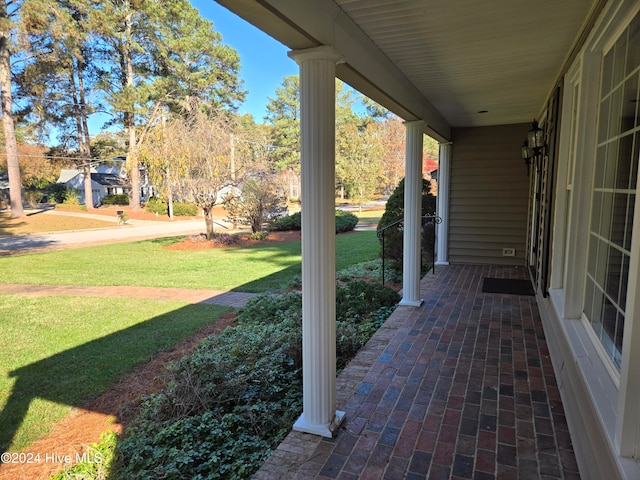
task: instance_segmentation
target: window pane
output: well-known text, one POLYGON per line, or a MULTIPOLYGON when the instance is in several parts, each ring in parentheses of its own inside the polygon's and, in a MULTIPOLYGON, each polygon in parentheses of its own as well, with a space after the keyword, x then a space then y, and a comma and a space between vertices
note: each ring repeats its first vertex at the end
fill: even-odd
POLYGON ((607 144, 606 157, 603 182, 603 188, 615 188, 616 178, 617 165, 619 160, 618 155, 619 148, 618 147, 618 142, 611 142, 607 144))
POLYGON ((602 192, 602 210, 601 214, 600 227, 598 233, 605 238, 609 238, 610 231, 612 219, 613 202, 614 194, 610 192, 602 192))
POLYGON ((613 195, 614 199, 611 222, 611 229, 609 238, 612 243, 621 247, 621 249, 624 245, 627 216, 627 205, 628 195, 623 193, 617 193, 613 195))
POLYGON ((589 248, 589 256, 587 266, 587 271, 591 276, 595 278, 596 266, 597 259, 598 239, 594 235, 590 235, 589 248))
POLYGON ((614 362, 619 369, 621 365, 622 354, 621 356, 622 349, 622 345, 624 328, 624 322, 625 318, 623 314, 618 313, 618 317, 614 342, 615 349, 614 350, 614 362))
POLYGON ((611 97, 611 102, 609 120, 609 138, 612 138, 620 134, 621 130, 622 120, 622 109, 623 87, 619 86, 613 93, 611 97))
POLYGON ((628 29, 621 36, 616 43, 614 51, 613 83, 612 87, 614 88, 625 78, 625 72, 627 52, 627 45, 628 29))
POLYGON ((630 194, 628 199, 627 212, 626 229, 625 236, 624 249, 630 252, 631 248, 634 211, 635 209, 635 194, 630 194))
POLYGON ((593 308, 592 319, 591 324, 598 337, 598 338, 602 338, 602 325, 601 321, 603 308, 604 299, 604 295, 600 289, 596 286, 593 292, 593 308))
POLYGON ((632 166, 633 135, 626 135, 620 139, 620 143, 618 155, 618 165, 616 175, 616 188, 621 189, 626 189, 630 188, 630 178, 632 166))
POLYGON ((610 248, 608 244, 601 240, 598 240, 598 249, 596 265, 596 271, 594 279, 596 284, 602 288, 604 288, 607 273, 606 269, 607 265, 609 248, 610 248))
POLYGON ((620 279, 620 289, 619 306, 621 310, 626 311, 626 298, 628 283, 629 262, 630 258, 626 255, 624 255, 622 261, 622 271, 620 279))
POLYGON ((593 194, 593 202, 591 222, 591 229, 594 233, 598 233, 600 230, 600 221, 602 209, 602 193, 596 190, 593 194))
POLYGON ((613 66, 614 58, 614 54, 615 48, 612 48, 605 56, 603 61, 602 74, 601 98, 604 98, 612 89, 613 66))
POLYGON ((601 103, 599 113, 598 138, 598 144, 603 143, 608 137, 609 122, 611 97, 607 96, 601 103))
POLYGON ((634 128, 636 124, 636 112, 638 104, 638 75, 634 75, 625 82, 623 93, 622 112, 622 126, 621 131, 624 132, 628 131, 634 128))
POLYGON ((619 293, 622 265, 622 259, 623 255, 622 252, 614 248, 609 248, 609 255, 607 267, 607 277, 605 290, 608 295, 617 302, 619 297, 619 293))
POLYGON ((631 23, 629 29, 629 38, 627 52, 627 56, 626 75, 628 75, 640 66, 640 16, 636 16, 634 20, 631 23))
POLYGON ((614 342, 617 316, 617 311, 615 307, 607 297, 604 297, 602 316, 602 337, 601 337, 603 345, 611 357, 613 355, 614 342))

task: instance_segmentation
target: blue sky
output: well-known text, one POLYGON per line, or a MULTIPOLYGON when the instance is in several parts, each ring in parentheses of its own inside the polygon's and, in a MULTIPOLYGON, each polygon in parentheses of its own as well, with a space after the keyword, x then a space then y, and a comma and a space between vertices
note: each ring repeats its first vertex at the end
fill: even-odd
POLYGON ((200 11, 201 16, 213 22, 215 30, 221 34, 223 43, 235 49, 240 56, 241 66, 240 76, 244 82, 244 89, 248 91, 244 104, 240 107, 239 112, 252 114, 257 122, 261 123, 266 113, 266 107, 269 97, 274 98, 276 89, 281 85, 284 78, 290 75, 297 75, 299 72, 297 64, 287 56, 288 48, 218 4, 212 0, 191 0, 191 4, 200 11))

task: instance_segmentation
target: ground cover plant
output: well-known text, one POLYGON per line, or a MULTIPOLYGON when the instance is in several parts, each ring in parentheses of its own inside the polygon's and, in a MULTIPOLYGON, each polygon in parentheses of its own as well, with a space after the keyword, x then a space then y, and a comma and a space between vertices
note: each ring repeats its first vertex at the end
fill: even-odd
POLYGON ((0 294, 0 364, 0 450, 19 450, 50 430, 53 424, 67 415, 73 406, 78 406, 102 393, 136 365, 149 360, 155 353, 169 348, 180 340, 193 334, 198 328, 216 321, 228 308, 209 305, 191 305, 181 302, 157 301, 138 299, 134 301, 113 298, 39 297, 0 294))
MULTIPOLYGON (((300 241, 278 243, 245 247, 238 247, 193 251, 169 251, 162 247, 180 241, 184 237, 97 246, 18 256, 0 257, 0 269, 2 273, 2 282, 7 283, 50 285, 130 285, 160 287, 202 288, 258 292, 285 288, 289 281, 301 272, 301 250, 300 241)), ((336 268, 341 269, 355 263, 372 260, 378 256, 379 247, 374 231, 365 231, 336 236, 336 268)))
MULTIPOLYGON (((115 466, 109 479, 150 479, 173 478, 208 479, 236 479, 249 478, 287 434, 302 408, 301 294, 295 292, 277 295, 262 295, 254 298, 236 315, 238 325, 206 340, 192 353, 170 368, 164 390, 145 399, 141 413, 116 447, 115 466)), ((357 352, 390 314, 400 297, 396 292, 380 285, 362 281, 337 286, 337 318, 336 323, 337 351, 337 369, 342 368, 357 352)))

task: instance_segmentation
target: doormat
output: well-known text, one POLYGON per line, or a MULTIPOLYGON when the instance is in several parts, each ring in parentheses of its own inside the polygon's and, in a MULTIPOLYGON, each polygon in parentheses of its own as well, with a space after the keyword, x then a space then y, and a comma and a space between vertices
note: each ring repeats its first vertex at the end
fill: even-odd
POLYGON ((530 281, 525 279, 512 279, 490 278, 484 278, 482 288, 482 292, 487 293, 509 294, 534 296, 535 294, 534 290, 530 281))

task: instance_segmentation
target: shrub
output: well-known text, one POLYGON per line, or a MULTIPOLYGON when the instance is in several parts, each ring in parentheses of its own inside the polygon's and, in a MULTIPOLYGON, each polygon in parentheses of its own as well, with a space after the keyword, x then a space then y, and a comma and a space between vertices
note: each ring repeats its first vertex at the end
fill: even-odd
POLYGON ((340 319, 353 319, 357 322, 361 321, 362 316, 381 307, 390 307, 396 304, 400 299, 398 293, 391 289, 378 283, 370 283, 362 280, 358 280, 339 286, 336 292, 336 317, 340 319))
MULTIPOLYGON (((405 181, 403 178, 388 200, 385 209, 385 211, 378 224, 377 231, 379 235, 382 229, 404 218, 404 187, 405 181)), ((403 232, 401 227, 397 228, 392 227, 385 231, 385 245, 383 254, 393 267, 401 272, 402 269, 403 243, 403 232)), ((430 183, 427 179, 422 179, 422 216, 434 215, 435 211, 436 201, 435 196, 430 193, 431 187, 430 183)))
POLYGON ((273 226, 272 228, 276 231, 289 231, 294 230, 298 231, 301 230, 301 212, 296 212, 296 213, 278 218, 278 219, 273 222, 273 226))
MULTIPOLYGON (((277 231, 282 231, 301 230, 301 212, 296 212, 296 213, 279 218, 273 222, 273 229, 277 231)), ((335 223, 336 233, 340 233, 353 230, 358 222, 358 217, 351 213, 340 210, 336 210, 336 219, 335 223)))
POLYGON ((228 328, 219 335, 205 340, 193 353, 174 365, 169 374, 168 388, 161 393, 147 398, 137 424, 117 446, 116 478, 139 479, 172 478, 191 478, 224 479, 246 478, 262 464, 272 449, 277 446, 300 413, 301 374, 300 365, 293 357, 299 357, 300 331, 294 320, 275 324, 247 324, 240 328, 228 328))
MULTIPOLYGON (((299 292, 279 295, 263 294, 252 298, 237 314, 238 327, 225 329, 221 334, 206 339, 190 354, 169 368, 164 390, 143 400, 140 414, 116 447, 115 465, 110 478, 145 479, 176 478, 205 479, 229 479, 250 478, 287 434, 302 408, 302 298, 299 292)), ((345 308, 341 308, 336 321, 337 354, 337 370, 348 362, 389 315, 394 307, 388 305, 398 295, 383 286, 360 283, 337 288, 337 297, 345 308), (364 288, 364 295, 357 293, 364 288)))
POLYGON ((196 205, 188 202, 181 201, 173 202, 173 212, 175 216, 193 216, 197 215, 198 210, 196 205))
POLYGON ((51 199, 56 203, 63 203, 66 197, 67 188, 66 184, 60 183, 54 183, 48 187, 47 191, 51 199))
MULTIPOLYGON (((226 246, 235 245, 239 243, 239 237, 236 235, 221 233, 213 235, 212 241, 216 244, 226 246)), ((206 241, 206 234, 205 239, 206 241)))
POLYGON ((268 232, 260 231, 261 232, 256 232, 250 235, 249 239, 251 240, 258 241, 264 240, 268 238, 268 232))
POLYGON ((335 225, 336 233, 340 233, 349 231, 353 231, 359 220, 357 216, 351 213, 341 210, 336 210, 335 215, 335 225))
POLYGON ((150 197, 146 203, 145 208, 146 211, 160 215, 168 215, 168 207, 166 202, 156 197, 150 197))
POLYGON ((43 197, 42 192, 35 190, 24 190, 24 198, 31 208, 37 208, 39 204, 43 197))
POLYGON ((66 205, 80 205, 80 195, 78 191, 74 189, 67 188, 64 195, 64 199, 62 203, 66 205))
MULTIPOLYGON (((353 265, 336 273, 336 278, 341 281, 346 282, 361 279, 382 279, 382 264, 381 259, 377 259, 371 261, 353 265)), ((401 272, 386 265, 385 266, 385 276, 386 280, 399 283, 402 282, 402 277, 401 272)))
POLYGON ((103 197, 102 202, 104 205, 118 205, 122 206, 129 205, 129 198, 128 194, 111 194, 103 197))

